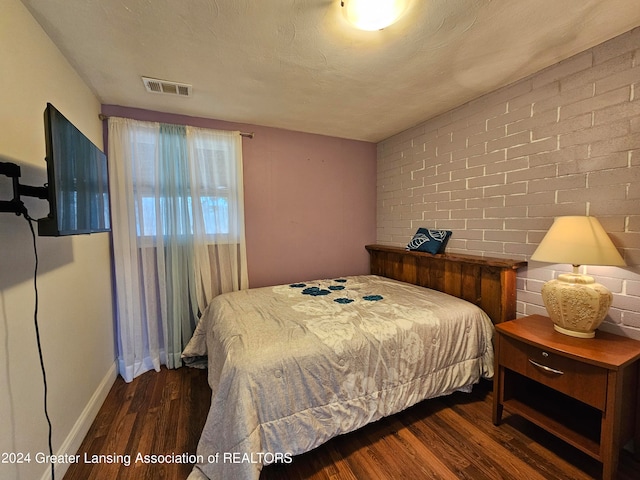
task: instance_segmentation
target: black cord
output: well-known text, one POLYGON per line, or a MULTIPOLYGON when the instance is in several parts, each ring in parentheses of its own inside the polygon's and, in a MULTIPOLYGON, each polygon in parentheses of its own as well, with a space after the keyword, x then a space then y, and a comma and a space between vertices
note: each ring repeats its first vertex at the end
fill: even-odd
MULTIPOLYGON (((45 366, 41 345, 38 321, 38 291, 37 284, 38 262, 38 254, 37 249, 36 236, 33 224, 34 219, 30 217, 25 208, 22 213, 28 222, 32 236, 35 261, 34 274, 34 291, 35 295, 34 310, 34 322, 37 345, 43 380, 44 392, 44 412, 48 425, 48 443, 50 458, 53 459, 52 434, 52 424, 48 413, 47 402, 48 391, 45 366)), ((51 480, 55 480, 54 462, 51 460, 51 480)))

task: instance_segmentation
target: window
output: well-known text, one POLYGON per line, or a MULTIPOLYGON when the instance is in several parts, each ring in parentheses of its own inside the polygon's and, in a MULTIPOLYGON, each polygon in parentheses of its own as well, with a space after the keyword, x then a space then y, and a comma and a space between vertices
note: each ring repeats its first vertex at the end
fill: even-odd
POLYGON ((213 239, 233 234, 231 213, 238 208, 232 204, 237 196, 235 156, 225 146, 196 130, 192 136, 172 134, 170 152, 175 153, 167 155, 162 132, 152 131, 136 137, 136 142, 132 145, 133 169, 133 187, 136 200, 136 233, 139 238, 150 240, 159 235, 192 235, 198 232, 213 239))

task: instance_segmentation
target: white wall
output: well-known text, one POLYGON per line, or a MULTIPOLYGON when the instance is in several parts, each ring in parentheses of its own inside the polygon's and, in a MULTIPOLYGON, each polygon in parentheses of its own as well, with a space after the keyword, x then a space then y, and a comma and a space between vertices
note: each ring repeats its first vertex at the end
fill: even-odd
MULTIPOLYGON (((40 259, 39 290, 39 323, 49 388, 49 411, 53 424, 53 451, 74 453, 115 377, 115 364, 109 235, 102 233, 89 236, 37 239, 40 259)), ((21 164, 24 184, 41 185, 46 182, 43 112, 47 102, 51 102, 97 145, 102 148, 102 125, 98 118, 100 102, 69 64, 25 8, 18 0, 0 0, 0 161, 21 164)), ((43 411, 43 387, 33 325, 34 293, 32 276, 34 264, 29 228, 24 218, 7 213, 0 214, 0 452, 31 453, 31 463, 19 465, 0 463, 0 479, 33 479, 46 477, 49 466, 35 462, 36 452, 47 452, 47 426, 43 411)), ((34 219, 46 215, 48 208, 46 200, 30 199, 25 201, 34 219)), ((0 176, 0 200, 10 199, 11 185, 7 178, 0 176)), ((64 466, 55 478, 62 478, 64 466)))
MULTIPOLYGON (((614 300, 603 328, 640 339, 640 132, 639 59, 640 27, 620 36, 388 139, 378 144, 378 178, 377 239, 380 243, 405 245, 419 226, 453 230, 448 250, 491 256, 529 259, 556 216, 565 215, 592 215, 598 218, 626 260, 628 267, 589 267, 587 272, 613 292, 614 300)), ((529 267, 518 272, 518 315, 546 314, 540 292, 541 286, 560 272, 572 270, 570 266, 529 262, 529 267)))

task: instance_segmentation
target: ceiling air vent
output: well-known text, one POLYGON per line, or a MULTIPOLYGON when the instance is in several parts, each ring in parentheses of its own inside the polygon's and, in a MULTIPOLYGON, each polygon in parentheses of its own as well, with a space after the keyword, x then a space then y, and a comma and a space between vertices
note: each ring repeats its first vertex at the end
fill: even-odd
POLYGON ((192 86, 188 84, 180 83, 146 77, 142 77, 143 82, 147 91, 153 93, 182 96, 187 97, 191 95, 192 86))

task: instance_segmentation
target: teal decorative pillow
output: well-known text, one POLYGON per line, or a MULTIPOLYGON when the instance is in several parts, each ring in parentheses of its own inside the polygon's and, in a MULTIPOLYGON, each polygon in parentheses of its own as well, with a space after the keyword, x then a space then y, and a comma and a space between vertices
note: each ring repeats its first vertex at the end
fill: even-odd
POLYGON ((412 250, 425 252, 433 254, 444 253, 446 245, 452 233, 451 231, 446 230, 442 230, 419 228, 407 246, 407 250, 412 250))

